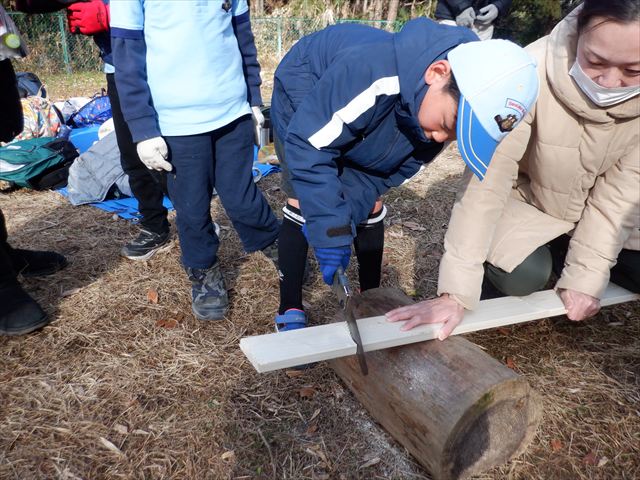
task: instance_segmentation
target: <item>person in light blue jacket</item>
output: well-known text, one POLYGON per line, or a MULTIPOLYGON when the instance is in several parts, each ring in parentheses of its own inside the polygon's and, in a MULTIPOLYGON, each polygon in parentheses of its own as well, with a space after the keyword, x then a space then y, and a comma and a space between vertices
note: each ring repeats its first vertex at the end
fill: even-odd
POLYGON ((466 28, 443 26, 425 18, 408 21, 400 33, 393 34, 362 25, 346 24, 332 26, 303 38, 289 51, 276 70, 271 115, 277 152, 284 170, 283 189, 288 196, 279 240, 280 306, 275 320, 277 331, 306 327, 307 319, 302 304, 302 282, 308 242, 313 246, 325 284, 332 284, 337 270, 348 268, 353 242, 359 265, 360 289, 379 287, 384 237, 383 221, 386 211, 379 197, 390 188, 400 185, 437 156, 446 142, 456 139, 463 159, 479 178, 483 178, 498 142, 521 121, 537 97, 538 83, 534 60, 519 46, 503 40, 478 41, 477 36, 466 28))
POLYGON ((201 320, 222 320, 228 308, 228 296, 218 257, 219 240, 210 216, 210 204, 214 187, 247 252, 272 250, 278 235, 279 223, 252 179, 254 136, 252 113, 262 102, 260 94, 260 68, 250 22, 248 6, 246 0, 170 0, 161 2, 148 0, 112 0, 110 4, 113 59, 121 106, 141 160, 148 168, 166 172, 170 197, 177 211, 177 225, 182 251, 182 261, 192 285, 192 311, 201 320))

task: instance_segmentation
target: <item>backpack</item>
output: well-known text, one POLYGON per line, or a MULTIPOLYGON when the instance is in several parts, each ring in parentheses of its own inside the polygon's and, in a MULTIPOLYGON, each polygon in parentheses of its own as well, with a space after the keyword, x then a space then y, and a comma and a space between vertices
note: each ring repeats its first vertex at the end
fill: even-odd
POLYGON ((0 179, 22 187, 31 188, 37 190, 54 189, 67 185, 68 171, 70 166, 78 155, 77 150, 68 140, 61 138, 42 137, 19 141, 0 147, 0 179))
POLYGON ((17 72, 16 75, 18 90, 21 98, 25 98, 29 96, 34 96, 47 97, 46 90, 38 76, 36 74, 29 72, 17 72))
POLYGON ((78 111, 71 115, 66 124, 73 128, 79 128, 100 125, 112 117, 111 105, 108 97, 103 89, 102 93, 95 96, 87 103, 81 107, 78 111))
POLYGON ((30 96, 21 99, 24 122, 24 126, 22 132, 14 138, 17 140, 25 140, 33 138, 46 137, 55 137, 58 133, 62 124, 62 117, 58 110, 48 99, 38 96, 30 96))

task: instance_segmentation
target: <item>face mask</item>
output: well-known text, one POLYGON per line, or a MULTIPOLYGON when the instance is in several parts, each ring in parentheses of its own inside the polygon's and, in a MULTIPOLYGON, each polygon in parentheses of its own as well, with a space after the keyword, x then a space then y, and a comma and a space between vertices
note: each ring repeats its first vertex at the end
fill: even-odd
POLYGON ((620 103, 640 93, 640 86, 636 86, 607 88, 603 87, 595 82, 585 74, 576 59, 569 73, 583 92, 598 106, 605 107, 620 103))

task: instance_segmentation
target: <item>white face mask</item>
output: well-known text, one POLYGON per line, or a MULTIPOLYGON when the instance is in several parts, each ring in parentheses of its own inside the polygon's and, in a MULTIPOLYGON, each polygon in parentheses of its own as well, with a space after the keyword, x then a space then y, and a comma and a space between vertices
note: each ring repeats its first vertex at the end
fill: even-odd
POLYGON ((595 82, 589 77, 584 72, 576 59, 569 73, 583 92, 598 106, 605 107, 620 103, 640 93, 640 86, 619 87, 611 88, 603 87, 595 82))

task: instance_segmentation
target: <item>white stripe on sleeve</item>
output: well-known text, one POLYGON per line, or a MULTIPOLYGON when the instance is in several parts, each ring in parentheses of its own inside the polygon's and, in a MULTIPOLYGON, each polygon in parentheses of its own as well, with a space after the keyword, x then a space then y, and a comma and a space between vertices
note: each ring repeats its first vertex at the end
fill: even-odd
POLYGON ((399 80, 398 76, 380 78, 374 82, 365 90, 354 98, 344 107, 333 114, 331 120, 318 131, 309 138, 309 142, 318 150, 329 145, 339 137, 342 132, 344 124, 348 124, 354 121, 362 114, 375 105, 376 97, 383 95, 394 95, 400 92, 399 80))

